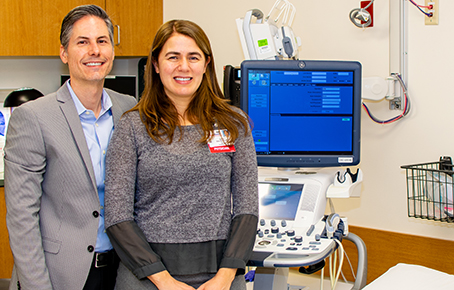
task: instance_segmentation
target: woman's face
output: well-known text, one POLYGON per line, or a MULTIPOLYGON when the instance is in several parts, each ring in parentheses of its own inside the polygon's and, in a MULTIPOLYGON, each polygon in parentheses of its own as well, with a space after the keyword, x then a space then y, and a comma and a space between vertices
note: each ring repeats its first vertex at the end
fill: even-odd
POLYGON ((166 93, 169 98, 175 102, 181 101, 184 99, 188 102, 192 99, 196 91, 199 87, 201 83, 209 61, 205 59, 203 52, 192 38, 175 32, 165 43, 158 57, 157 63, 154 63, 155 71, 159 74, 166 93))

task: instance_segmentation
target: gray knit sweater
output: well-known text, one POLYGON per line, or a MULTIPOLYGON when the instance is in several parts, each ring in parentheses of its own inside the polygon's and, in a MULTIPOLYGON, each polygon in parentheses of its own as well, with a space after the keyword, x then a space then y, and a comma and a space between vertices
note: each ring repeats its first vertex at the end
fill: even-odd
POLYGON ((114 246, 125 264, 140 278, 144 277, 165 269, 174 274, 194 274, 194 272, 214 272, 220 267, 244 267, 254 242, 258 211, 257 200, 257 169, 254 145, 251 133, 244 137, 244 130, 240 127, 240 134, 235 144, 236 153, 211 153, 207 144, 200 144, 201 131, 198 125, 183 127, 183 135, 181 141, 179 130, 175 131, 174 141, 170 145, 157 143, 148 135, 137 111, 124 115, 114 131, 106 159, 105 224, 114 246), (207 265, 193 265, 191 252, 196 250, 208 253, 196 264, 207 263, 207 265), (142 251, 146 252, 149 258, 147 262, 143 261, 144 254, 138 255, 142 251), (181 263, 189 263, 189 266, 180 266, 181 263))

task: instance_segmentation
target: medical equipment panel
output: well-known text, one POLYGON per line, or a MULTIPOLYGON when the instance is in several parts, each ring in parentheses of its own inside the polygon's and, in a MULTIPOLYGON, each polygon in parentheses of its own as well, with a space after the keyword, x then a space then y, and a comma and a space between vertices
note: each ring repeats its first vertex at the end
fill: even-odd
POLYGON ((333 179, 334 173, 329 170, 321 170, 317 172, 297 171, 281 171, 274 168, 259 168, 259 221, 256 239, 254 246, 254 251, 251 261, 252 265, 270 267, 294 267, 314 264, 329 255, 335 246, 334 240, 326 238, 325 231, 324 211, 326 206, 326 192, 333 179))

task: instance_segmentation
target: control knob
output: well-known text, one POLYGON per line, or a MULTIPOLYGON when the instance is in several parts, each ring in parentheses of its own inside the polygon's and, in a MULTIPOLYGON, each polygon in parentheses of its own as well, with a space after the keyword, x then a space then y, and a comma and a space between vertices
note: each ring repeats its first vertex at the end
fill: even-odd
POLYGON ((293 230, 288 230, 287 233, 288 236, 291 237, 295 235, 295 231, 293 230))

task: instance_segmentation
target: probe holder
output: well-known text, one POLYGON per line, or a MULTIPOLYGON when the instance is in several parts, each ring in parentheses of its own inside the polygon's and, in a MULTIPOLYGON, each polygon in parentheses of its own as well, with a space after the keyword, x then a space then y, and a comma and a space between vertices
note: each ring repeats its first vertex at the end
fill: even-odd
POLYGON ((328 188, 326 195, 327 198, 343 198, 356 197, 360 197, 361 188, 361 184, 363 179, 363 174, 361 169, 358 169, 356 173, 354 174, 351 173, 350 169, 346 169, 342 174, 339 170, 334 178, 334 182, 328 188))

